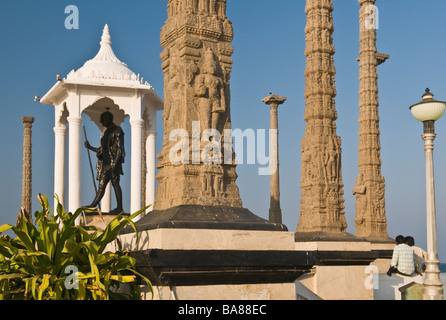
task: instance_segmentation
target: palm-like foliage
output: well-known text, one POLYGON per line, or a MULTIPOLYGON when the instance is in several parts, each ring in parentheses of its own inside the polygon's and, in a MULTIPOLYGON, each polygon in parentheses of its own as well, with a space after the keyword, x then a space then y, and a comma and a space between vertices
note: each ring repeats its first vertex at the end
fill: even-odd
POLYGON ((115 240, 120 230, 129 223, 137 231, 132 219, 142 212, 145 208, 128 217, 123 215, 116 216, 103 231, 97 227, 76 225, 76 220, 87 208, 80 208, 73 214, 64 210, 58 199, 57 215, 50 212, 47 198, 39 194, 39 201, 43 209, 35 213, 34 224, 30 215, 23 211, 19 214, 16 226, 4 225, 0 227, 0 299, 61 300, 77 300, 93 299, 97 300, 120 299, 139 299, 138 284, 141 280, 152 289, 150 281, 135 270, 135 260, 123 251, 112 252, 106 251, 107 245, 115 240), (16 235, 15 239, 1 234, 11 229, 16 235), (128 284, 128 289, 126 294, 119 290, 120 284, 128 284))

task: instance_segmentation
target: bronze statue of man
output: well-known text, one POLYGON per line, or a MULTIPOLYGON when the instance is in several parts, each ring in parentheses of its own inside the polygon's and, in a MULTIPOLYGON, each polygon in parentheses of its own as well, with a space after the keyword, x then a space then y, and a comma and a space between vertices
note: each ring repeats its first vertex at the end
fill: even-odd
POLYGON ((101 123, 106 129, 101 138, 100 147, 96 148, 92 147, 88 141, 85 141, 85 147, 97 154, 97 179, 99 182, 99 187, 95 198, 91 204, 88 207, 92 208, 97 207, 104 195, 107 186, 110 180, 115 192, 117 203, 117 207, 109 213, 114 214, 118 214, 123 212, 122 197, 122 191, 120 185, 120 175, 123 175, 122 163, 124 163, 125 154, 124 143, 124 133, 120 126, 113 123, 113 117, 112 113, 107 111, 101 114, 100 121, 101 123))

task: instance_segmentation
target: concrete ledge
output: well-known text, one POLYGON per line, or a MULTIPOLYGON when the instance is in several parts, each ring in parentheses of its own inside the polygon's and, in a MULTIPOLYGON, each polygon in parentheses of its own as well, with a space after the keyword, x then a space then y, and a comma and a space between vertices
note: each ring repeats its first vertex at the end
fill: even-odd
MULTIPOLYGON (((425 276, 425 274, 422 276, 417 275, 415 276, 405 276, 393 273, 391 277, 384 273, 380 273, 378 274, 374 274, 374 292, 375 300, 402 300, 400 288, 412 283, 416 283, 423 284, 425 276)), ((444 286, 446 286, 446 273, 440 273, 440 279, 444 286)))
POLYGON ((294 250, 294 233, 289 232, 237 230, 217 230, 195 229, 157 229, 153 230, 147 230, 139 232, 140 239, 135 246, 136 236, 134 232, 118 236, 123 250, 137 251, 151 249, 178 250, 294 250))
MULTIPOLYGON (((279 284, 275 283, 269 283, 267 284, 249 284, 231 285, 227 284, 223 285, 189 286, 158 286, 154 287, 154 291, 153 300, 179 300, 183 301, 194 300, 219 301, 219 307, 221 307, 221 301, 232 300, 230 301, 245 300, 253 301, 258 300, 266 301, 277 300, 296 300, 294 284, 292 283, 279 284)), ((142 288, 142 300, 152 300, 152 295, 146 288, 142 288)), ((184 302, 180 302, 182 307, 184 302)), ((271 313, 271 309, 268 309, 269 313, 271 313)), ((199 315, 194 318, 200 318, 199 315)), ((168 305, 171 306, 171 301, 168 305)))
POLYGON ((314 232, 308 233, 295 233, 295 250, 306 251, 358 251, 371 252, 371 243, 363 238, 359 238, 348 233, 336 233, 314 232))
POLYGON ((301 251, 364 251, 371 252, 370 242, 355 242, 333 241, 335 242, 329 241, 316 241, 312 242, 295 242, 295 249, 301 251))

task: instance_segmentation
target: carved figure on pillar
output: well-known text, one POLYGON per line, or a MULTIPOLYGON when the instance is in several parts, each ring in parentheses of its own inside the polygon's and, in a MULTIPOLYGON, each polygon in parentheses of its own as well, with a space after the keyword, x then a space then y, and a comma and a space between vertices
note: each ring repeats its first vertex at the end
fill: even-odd
POLYGON ((113 114, 110 112, 105 112, 101 114, 100 122, 106 129, 101 139, 100 147, 96 148, 91 146, 89 142, 85 140, 85 147, 90 150, 94 151, 97 155, 97 179, 99 182, 99 187, 96 195, 92 203, 85 207, 96 208, 104 195, 108 183, 111 182, 116 196, 117 207, 109 213, 112 214, 118 214, 123 212, 122 195, 122 191, 120 185, 120 177, 123 173, 122 165, 124 162, 125 155, 124 140, 124 132, 120 127, 113 123, 113 114))
POLYGON ((217 76, 217 63, 215 59, 214 54, 210 48, 208 48, 205 54, 204 63, 201 74, 197 76, 195 83, 196 96, 200 97, 199 102, 199 110, 202 117, 201 121, 205 126, 205 128, 217 129, 220 115, 226 111, 226 103, 223 80, 217 76))
POLYGON ((300 187, 302 196, 300 211, 300 217, 297 229, 298 232, 317 232, 340 233, 345 232, 347 226, 344 211, 343 187, 341 167, 341 139, 336 134, 336 127, 337 113, 335 109, 335 99, 336 93, 335 78, 333 34, 334 29, 332 16, 333 6, 332 0, 306 0, 307 25, 305 30, 306 34, 306 50, 307 62, 305 74, 306 78, 306 84, 305 93, 306 103, 304 120, 307 122, 305 136, 302 141, 302 174, 300 187))

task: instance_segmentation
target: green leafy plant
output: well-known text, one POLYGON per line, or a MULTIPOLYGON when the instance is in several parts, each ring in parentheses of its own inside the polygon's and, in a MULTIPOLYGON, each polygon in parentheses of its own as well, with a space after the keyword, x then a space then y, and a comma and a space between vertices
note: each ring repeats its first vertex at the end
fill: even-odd
POLYGON ((129 256, 128 252, 122 251, 111 252, 106 250, 108 244, 116 240, 120 230, 129 224, 134 228, 138 239, 138 233, 132 219, 145 210, 145 208, 129 216, 120 214, 113 219, 104 230, 93 226, 76 225, 76 221, 87 208, 80 208, 74 213, 66 212, 56 196, 57 202, 57 215, 50 211, 47 197, 39 196, 39 201, 43 210, 35 212, 35 223, 30 214, 22 210, 18 217, 16 226, 4 225, 0 227, 0 300, 98 300, 121 299, 139 299, 139 283, 146 284, 154 293, 150 280, 135 270, 135 259, 129 256), (15 239, 2 234, 11 229, 16 235, 15 239), (126 289, 124 294, 123 283, 126 289))

